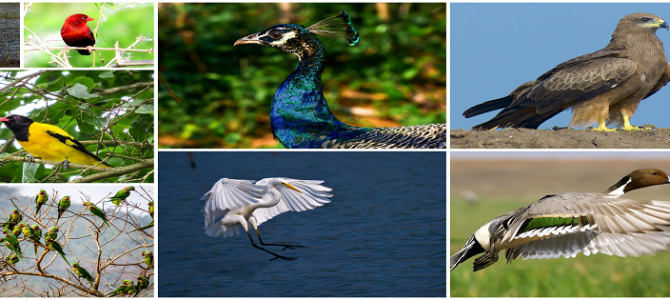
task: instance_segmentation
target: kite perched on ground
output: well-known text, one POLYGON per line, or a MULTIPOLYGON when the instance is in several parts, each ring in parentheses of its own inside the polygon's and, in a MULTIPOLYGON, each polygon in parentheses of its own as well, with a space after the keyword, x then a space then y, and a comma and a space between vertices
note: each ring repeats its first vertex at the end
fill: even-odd
POLYGON ((574 58, 556 66, 533 81, 522 84, 507 96, 477 105, 465 111, 463 115, 468 118, 497 109, 504 109, 488 122, 477 125, 472 129, 493 129, 499 127, 529 128, 535 129, 545 121, 566 109, 572 108, 573 114, 570 127, 587 126, 595 122, 599 123, 596 131, 615 131, 606 125, 622 126, 625 131, 640 129, 630 125, 630 119, 641 100, 650 96, 666 85, 670 77, 670 65, 667 61, 662 43, 655 34, 658 28, 668 28, 668 24, 658 16, 647 13, 635 13, 623 17, 619 22, 608 45, 601 50, 574 58))

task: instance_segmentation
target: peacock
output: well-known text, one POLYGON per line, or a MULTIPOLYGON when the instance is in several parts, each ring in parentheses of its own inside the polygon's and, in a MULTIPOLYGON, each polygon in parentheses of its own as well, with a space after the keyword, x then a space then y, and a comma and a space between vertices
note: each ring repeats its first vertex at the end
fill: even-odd
POLYGON ((271 107, 271 128, 274 136, 285 148, 377 148, 420 148, 424 149, 437 148, 446 149, 446 124, 435 124, 399 127, 375 128, 355 127, 344 123, 335 117, 329 108, 322 91, 323 84, 321 79, 326 57, 325 50, 316 35, 321 35, 345 39, 351 47, 360 41, 359 33, 352 25, 349 15, 343 10, 338 15, 326 19, 306 28, 296 24, 281 24, 237 40, 233 45, 256 44, 270 47, 294 54, 299 58, 298 66, 279 87, 275 92, 271 107))

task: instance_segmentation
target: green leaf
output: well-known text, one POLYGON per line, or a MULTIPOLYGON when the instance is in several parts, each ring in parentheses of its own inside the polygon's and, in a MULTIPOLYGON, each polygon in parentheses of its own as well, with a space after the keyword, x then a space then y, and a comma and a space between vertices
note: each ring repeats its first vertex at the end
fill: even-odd
POLYGON ((77 124, 78 126, 81 131, 87 134, 93 134, 97 133, 96 126, 92 123, 89 122, 83 118, 78 118, 77 120, 76 118, 77 124))
POLYGON ((135 113, 140 114, 153 114, 154 112, 154 105, 152 104, 148 105, 143 105, 138 109, 137 109, 135 113))
POLYGON ((35 183, 38 181, 35 179, 35 175, 40 165, 41 164, 31 163, 23 163, 23 168, 22 183, 35 183))
POLYGON ((105 72, 101 72, 99 75, 100 78, 113 78, 114 76, 114 71, 103 71, 105 72))
POLYGON ((77 84, 77 83, 85 86, 88 88, 87 91, 91 91, 92 89, 95 85, 95 83, 91 78, 83 76, 81 76, 74 79, 73 83, 77 84))
POLYGON ((89 91, 88 87, 82 84, 77 83, 72 87, 67 89, 69 94, 75 97, 82 99, 86 99, 95 98, 99 97, 99 95, 90 94, 88 91, 89 91))

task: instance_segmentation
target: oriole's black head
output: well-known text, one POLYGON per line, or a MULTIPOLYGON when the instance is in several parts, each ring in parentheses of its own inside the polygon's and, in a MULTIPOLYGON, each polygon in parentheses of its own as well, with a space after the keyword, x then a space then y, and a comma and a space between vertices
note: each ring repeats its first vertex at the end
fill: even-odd
POLYGON ((287 52, 296 54, 301 57, 306 54, 312 54, 322 47, 315 34, 324 35, 339 38, 344 38, 352 46, 359 42, 360 38, 358 32, 351 24, 350 17, 345 11, 341 11, 337 16, 331 17, 308 27, 296 24, 280 24, 260 32, 246 36, 236 41, 233 45, 252 44, 258 44, 278 49, 287 52))
POLYGON ((33 120, 27 117, 19 115, 16 115, 12 114, 0 119, 0 121, 6 125, 10 130, 16 134, 17 132, 27 128, 34 122, 33 120))

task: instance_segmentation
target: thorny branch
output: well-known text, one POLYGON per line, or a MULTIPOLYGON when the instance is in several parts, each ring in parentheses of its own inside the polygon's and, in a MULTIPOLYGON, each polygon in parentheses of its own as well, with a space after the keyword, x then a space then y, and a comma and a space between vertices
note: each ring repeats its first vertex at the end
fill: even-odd
MULTIPOLYGON (((49 250, 42 242, 38 245, 41 252, 36 257, 32 257, 34 242, 23 236, 19 236, 19 243, 23 246, 25 258, 15 265, 0 262, 0 283, 0 296, 71 296, 75 295, 102 296, 112 291, 125 279, 136 279, 139 274, 149 278, 154 274, 153 267, 148 267, 143 261, 143 257, 139 254, 140 250, 153 251, 153 234, 135 232, 131 230, 141 227, 139 216, 146 216, 147 210, 141 208, 136 204, 125 202, 118 207, 110 204, 105 206, 112 192, 98 198, 96 205, 105 211, 106 216, 115 227, 120 227, 119 234, 115 234, 85 207, 77 211, 75 204, 63 214, 59 222, 59 234, 57 240, 62 246, 70 263, 77 262, 94 276, 94 287, 85 280, 78 278, 56 251, 49 250), (46 290, 38 291, 42 286, 34 278, 51 279, 46 290), (96 245, 95 250, 89 249, 92 244, 96 245), (111 205, 113 209, 104 210, 111 205), (86 231, 79 228, 86 226, 86 231), (72 235, 85 233, 80 236, 72 235)), ((57 190, 52 190, 49 194, 49 200, 41 209, 37 216, 33 210, 34 203, 25 203, 16 197, 9 199, 14 207, 23 214, 23 222, 39 225, 45 234, 50 227, 56 226, 56 217, 53 211, 57 209, 57 199, 61 199, 57 190)), ((152 193, 141 187, 134 194, 153 202, 152 193)), ((0 247, 0 259, 8 256, 9 250, 5 247, 0 247)), ((92 197, 80 191, 82 200, 91 201, 92 197)), ((150 285, 144 293, 150 295, 154 285, 150 285)), ((0 208, 3 214, 12 214, 0 208)))

